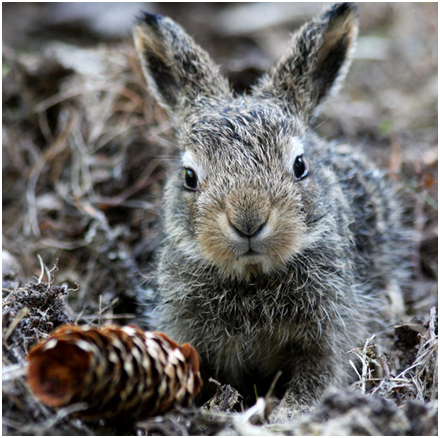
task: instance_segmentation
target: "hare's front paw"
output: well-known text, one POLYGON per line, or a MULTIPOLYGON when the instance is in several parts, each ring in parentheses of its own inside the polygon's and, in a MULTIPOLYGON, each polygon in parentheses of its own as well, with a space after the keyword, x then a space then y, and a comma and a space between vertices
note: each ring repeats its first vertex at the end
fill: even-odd
POLYGON ((269 417, 269 422, 273 424, 278 423, 283 423, 292 421, 300 416, 310 413, 311 407, 304 404, 299 403, 291 399, 291 397, 285 396, 275 408, 272 412, 269 417))

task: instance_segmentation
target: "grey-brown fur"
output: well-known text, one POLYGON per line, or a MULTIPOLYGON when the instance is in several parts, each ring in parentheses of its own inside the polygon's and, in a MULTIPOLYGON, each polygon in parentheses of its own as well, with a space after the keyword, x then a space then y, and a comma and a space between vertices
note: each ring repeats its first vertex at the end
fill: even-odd
POLYGON ((357 29, 356 7, 352 4, 337 4, 294 34, 291 49, 276 67, 263 77, 249 96, 234 96, 210 57, 175 23, 167 17, 147 14, 140 18, 134 33, 135 43, 150 87, 157 98, 168 110, 177 127, 181 160, 170 176, 165 195, 165 238, 161 249, 158 278, 160 303, 154 313, 155 326, 179 342, 190 342, 199 352, 203 374, 233 385, 246 397, 253 397, 255 384, 258 395, 264 395, 278 370, 283 372, 275 392, 283 400, 275 416, 281 419, 296 409, 312 406, 331 386, 346 384, 348 377, 346 352, 362 343, 382 319, 380 315, 387 289, 398 287, 408 278, 404 258, 409 244, 401 224, 401 210, 391 186, 367 158, 345 145, 330 144, 320 140, 307 126, 324 99, 335 90, 348 69, 357 29), (298 181, 292 166, 303 152, 309 174, 298 181), (193 169, 199 178, 196 191, 184 187, 185 167, 193 169), (260 254, 244 255, 249 248, 260 254))

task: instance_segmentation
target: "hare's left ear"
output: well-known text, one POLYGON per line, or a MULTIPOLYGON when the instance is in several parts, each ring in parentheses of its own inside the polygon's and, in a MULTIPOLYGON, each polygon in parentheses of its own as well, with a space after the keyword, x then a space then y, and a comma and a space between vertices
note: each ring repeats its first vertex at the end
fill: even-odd
POLYGON ((284 107, 307 122, 315 113, 318 107, 327 96, 336 90, 346 75, 351 61, 351 56, 357 34, 358 25, 356 4, 350 3, 339 3, 334 5, 317 18, 305 24, 293 37, 290 50, 278 64, 262 78, 260 82, 254 89, 254 96, 271 98, 280 101, 284 107))

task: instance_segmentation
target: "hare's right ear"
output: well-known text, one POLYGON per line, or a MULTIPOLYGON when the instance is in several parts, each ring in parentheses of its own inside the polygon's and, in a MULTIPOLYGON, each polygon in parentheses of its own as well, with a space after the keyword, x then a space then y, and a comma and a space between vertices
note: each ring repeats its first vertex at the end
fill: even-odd
POLYGON ((206 52, 194 42, 192 38, 177 24, 169 18, 161 15, 143 12, 137 20, 134 30, 134 41, 146 78, 151 90, 160 104, 166 108, 171 114, 178 112, 180 107, 187 105, 196 105, 201 98, 225 95, 229 93, 229 86, 227 80, 219 74, 219 69, 206 52))

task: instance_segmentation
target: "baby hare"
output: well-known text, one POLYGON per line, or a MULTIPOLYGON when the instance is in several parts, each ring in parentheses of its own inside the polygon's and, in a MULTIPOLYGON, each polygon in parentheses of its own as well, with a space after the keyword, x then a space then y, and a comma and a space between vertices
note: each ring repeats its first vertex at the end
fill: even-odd
POLYGON ((178 342, 189 342, 198 350, 203 374, 233 385, 249 401, 266 393, 278 371, 282 372, 273 393, 282 400, 274 417, 284 418, 294 412, 312 407, 330 387, 346 384, 349 378, 347 351, 361 345, 381 319, 380 313, 386 289, 398 287, 408 279, 403 256, 408 245, 395 192, 369 159, 345 145, 331 144, 319 139, 308 125, 325 99, 337 89, 348 71, 357 33, 357 9, 352 3, 338 3, 305 25, 293 36, 290 48, 278 64, 262 77, 248 95, 235 96, 218 67, 182 28, 168 17, 144 13, 138 20, 134 32, 134 40, 149 87, 160 104, 167 109, 176 127, 180 152, 178 163, 169 178, 164 197, 164 240, 159 259, 158 288, 160 303, 154 313, 156 329, 163 331, 178 342))

